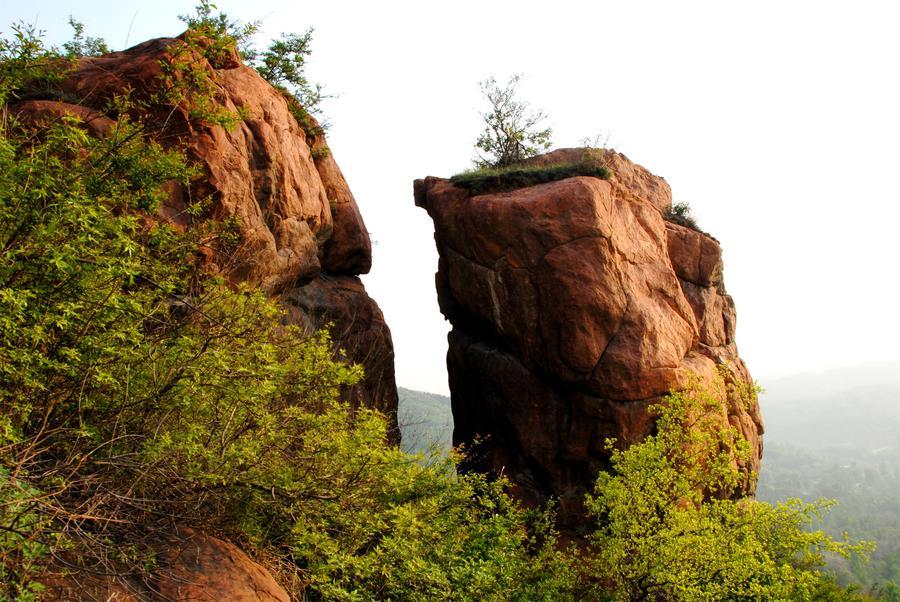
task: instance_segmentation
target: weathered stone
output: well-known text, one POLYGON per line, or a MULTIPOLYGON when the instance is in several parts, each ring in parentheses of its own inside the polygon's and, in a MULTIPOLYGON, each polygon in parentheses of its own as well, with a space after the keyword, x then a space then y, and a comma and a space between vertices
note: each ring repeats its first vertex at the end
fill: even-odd
POLYGON ((377 408, 388 418, 392 441, 399 442, 399 431, 396 417, 398 397, 394 374, 394 355, 391 334, 381 311, 368 295, 359 278, 350 276, 327 276, 319 277, 308 284, 285 292, 280 299, 288 310, 288 317, 291 322, 304 326, 309 332, 327 327, 340 350, 341 356, 349 362, 362 365, 365 373, 364 380, 343 392, 344 399, 355 405, 377 408))
POLYGON ((662 212, 666 212, 672 206, 672 195, 670 185, 662 178, 654 175, 647 169, 630 161, 626 156, 613 150, 585 148, 563 148, 527 159, 523 163, 529 166, 545 166, 563 163, 575 163, 584 160, 586 156, 599 158, 611 173, 608 181, 612 187, 613 195, 623 200, 648 202, 662 212))
MULTIPOLYGON (((483 440, 471 463, 476 469, 506 472, 515 481, 517 494, 530 501, 559 496, 564 520, 577 522, 583 498, 598 470, 607 465, 609 452, 603 442, 610 437, 625 445, 642 440, 654 427, 647 408, 671 390, 685 386, 693 375, 711 381, 723 365, 734 382, 751 382, 734 344, 734 305, 723 286, 721 252, 718 243, 708 235, 667 222, 663 216, 672 203, 667 183, 614 151, 603 156, 612 178, 575 177, 504 193, 473 195, 445 180, 430 177, 415 183, 416 204, 426 209, 434 221, 440 263, 436 278, 440 307, 452 325, 448 363, 457 445, 483 440)), ((758 452, 744 471, 758 467, 762 428, 758 407, 747 408, 730 398, 722 420, 736 426, 758 452)), ((525 162, 537 166, 582 160, 586 149, 563 149, 525 162)), ((749 476, 744 488, 754 490, 749 476)))
POLYGON ((151 40, 124 51, 82 59, 50 95, 58 100, 32 100, 15 105, 16 116, 38 126, 69 115, 80 119, 95 135, 107 135, 116 123, 102 113, 110 100, 130 90, 133 99, 146 103, 134 109, 163 146, 182 150, 203 172, 187 189, 174 183, 169 186, 170 198, 160 211, 162 217, 183 228, 191 226, 186 209, 192 202, 211 201, 203 217, 215 219, 237 218, 242 242, 234 256, 220 257, 208 249, 200 249, 205 262, 235 281, 246 281, 300 304, 304 315, 294 317, 307 326, 319 328, 334 322, 333 340, 350 360, 365 365, 366 379, 346 394, 352 402, 379 408, 395 422, 397 397, 393 373, 393 350, 389 332, 377 304, 367 296, 359 279, 343 278, 368 272, 371 266, 371 243, 360 210, 316 120, 306 115, 299 124, 288 98, 241 62, 232 48, 208 59, 183 45, 183 37, 151 40), (163 86, 164 66, 176 60, 205 71, 216 89, 215 106, 206 109, 223 109, 243 117, 230 129, 195 118, 185 103, 174 106, 152 102, 163 86), (63 97, 79 104, 58 101, 63 97))
MULTIPOLYGON (((191 160, 202 168, 205 176, 193 183, 190 190, 175 190, 162 214, 175 223, 186 223, 186 205, 208 199, 213 203, 206 214, 217 219, 237 218, 244 243, 238 255, 220 260, 219 265, 234 279, 252 282, 273 293, 306 283, 321 271, 323 260, 327 271, 344 274, 364 274, 371 265, 371 243, 354 199, 322 136, 310 136, 290 111, 287 98, 229 52, 210 62, 195 51, 186 50, 180 38, 166 38, 149 41, 124 51, 83 59, 60 86, 61 93, 99 111, 109 100, 129 89, 137 100, 148 100, 162 89, 163 66, 175 61, 187 61, 194 67, 206 69, 216 88, 215 108, 243 115, 232 129, 198 120, 184 102, 175 107, 152 104, 140 111, 152 128, 165 132, 158 138, 163 145, 183 149, 191 160)), ((305 127, 314 132, 319 130, 313 119, 305 127)))
POLYGON ((45 100, 29 100, 13 104, 10 108, 10 112, 16 120, 32 127, 46 128, 59 123, 68 118, 73 118, 84 125, 93 136, 107 136, 115 125, 114 120, 84 106, 64 102, 45 100))
POLYGON ((184 529, 161 546, 156 588, 163 599, 176 600, 191 600, 215 602, 230 600, 237 602, 289 602, 290 598, 287 593, 274 579, 269 571, 252 560, 233 544, 188 529, 184 529))
POLYGON ((337 274, 356 275, 368 273, 371 268, 371 241, 354 197, 328 146, 323 133, 319 133, 315 138, 312 147, 315 164, 325 189, 333 220, 333 234, 325 243, 322 250, 321 264, 326 271, 337 274))

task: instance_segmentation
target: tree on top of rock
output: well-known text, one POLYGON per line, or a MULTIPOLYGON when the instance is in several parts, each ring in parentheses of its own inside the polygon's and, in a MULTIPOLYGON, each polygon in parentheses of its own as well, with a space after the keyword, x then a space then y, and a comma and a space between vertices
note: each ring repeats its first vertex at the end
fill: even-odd
POLYGON ((505 87, 501 88, 493 77, 479 83, 484 96, 490 104, 490 109, 481 114, 486 126, 475 143, 476 151, 475 165, 480 168, 500 168, 507 167, 548 149, 551 143, 552 128, 538 129, 547 116, 542 110, 530 111, 528 103, 517 99, 517 89, 522 78, 522 74, 515 74, 510 78, 505 87))

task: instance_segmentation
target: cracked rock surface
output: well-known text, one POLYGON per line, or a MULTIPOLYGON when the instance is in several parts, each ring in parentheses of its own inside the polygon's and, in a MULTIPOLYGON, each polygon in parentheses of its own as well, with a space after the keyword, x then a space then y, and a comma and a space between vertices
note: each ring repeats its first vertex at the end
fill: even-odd
MULTIPOLYGON (((606 163, 612 172, 610 179, 576 177, 502 193, 473 196, 444 179, 432 178, 416 181, 416 204, 426 209, 434 222, 439 261, 436 283, 441 311, 452 324, 447 361, 455 426, 454 444, 479 442, 470 461, 473 469, 506 473, 523 499, 537 501, 557 496, 564 522, 575 525, 583 514, 582 499, 599 470, 609 466, 604 440, 614 436, 623 446, 643 439, 654 427, 646 408, 671 390, 684 386, 692 373, 710 380, 721 365, 735 381, 750 382, 751 378, 735 347, 735 307, 723 284, 721 252, 718 242, 707 234, 665 221, 664 213, 672 205, 669 184, 617 153, 607 152, 606 163)), ((726 419, 748 439, 757 453, 746 467, 745 491, 752 492, 762 448, 762 423, 757 405, 749 408, 729 399, 726 419)), ((564 149, 528 160, 537 166, 579 160, 583 149, 564 149)))
POLYGON ((153 99, 163 86, 165 66, 186 52, 178 38, 157 38, 119 52, 80 59, 71 72, 42 98, 16 103, 10 108, 16 118, 39 123, 74 115, 94 136, 110 135, 116 122, 104 113, 111 99, 126 92, 147 105, 135 108, 133 118, 141 118, 162 146, 181 150, 202 174, 187 187, 173 184, 158 216, 179 228, 190 228, 194 219, 235 219, 241 236, 240 248, 227 258, 203 253, 209 267, 235 282, 248 282, 283 300, 291 320, 309 330, 330 326, 337 353, 350 362, 363 364, 365 379, 344 394, 348 401, 382 410, 388 418, 394 440, 400 440, 396 423, 397 393, 394 381, 394 358, 391 334, 375 301, 371 299, 357 276, 368 272, 371 266, 371 241, 357 204, 321 130, 312 118, 305 131, 290 111, 286 98, 251 68, 242 64, 236 53, 219 58, 215 64, 191 50, 189 56, 192 68, 206 71, 215 89, 215 108, 243 115, 231 129, 191 117, 190 106, 161 104, 153 99), (197 202, 207 203, 200 217, 192 218, 186 208, 197 202))

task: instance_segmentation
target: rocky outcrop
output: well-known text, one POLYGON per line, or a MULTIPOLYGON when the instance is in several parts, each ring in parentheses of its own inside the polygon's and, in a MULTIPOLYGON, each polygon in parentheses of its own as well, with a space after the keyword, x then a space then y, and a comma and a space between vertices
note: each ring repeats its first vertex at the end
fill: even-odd
POLYGON ((94 135, 107 135, 113 130, 118 109, 110 109, 112 100, 126 92, 140 104, 129 109, 132 117, 142 119, 164 147, 181 149, 203 174, 187 187, 172 185, 170 197, 160 210, 161 217, 180 227, 189 228, 197 218, 187 208, 203 203, 200 219, 236 219, 241 236, 240 248, 226 256, 206 253, 209 265, 234 281, 247 281, 285 299, 294 320, 310 329, 333 324, 332 337, 346 359, 363 364, 366 379, 345 395, 353 402, 382 409, 394 423, 395 439, 397 395, 394 383, 393 351, 390 333, 375 302, 369 298, 357 276, 368 272, 371 266, 371 244, 359 208, 319 128, 311 118, 301 125, 293 114, 287 98, 239 60, 233 49, 205 57, 199 50, 205 42, 186 47, 181 37, 151 40, 124 51, 81 59, 73 71, 51 89, 42 88, 29 99, 11 107, 18 119, 41 123, 67 115, 77 117, 94 135), (178 83, 189 72, 202 74, 213 92, 212 106, 199 106, 178 99, 178 83), (215 125, 197 116, 201 110, 207 113, 224 110, 241 117, 231 128, 215 125), (182 73, 172 69, 173 64, 183 65, 182 73))
MULTIPOLYGON (((734 306, 723 285, 719 243, 706 234, 667 222, 663 216, 672 203, 668 183, 612 151, 604 159, 612 173, 611 178, 575 177, 503 193, 474 196, 445 179, 429 178, 415 182, 416 201, 433 219, 440 260, 436 280, 441 310, 451 323, 448 359, 456 445, 483 441, 473 449, 473 468, 505 472, 513 481, 521 498, 538 500, 558 496, 563 517, 572 524, 582 512, 582 499, 597 472, 609 465, 604 441, 613 436, 623 446, 640 440, 653 430, 653 420, 646 409, 669 391, 684 386, 694 373, 711 380, 721 367, 735 383, 751 380, 734 344, 734 306)), ((753 490, 751 472, 759 465, 762 425, 757 406, 746 407, 734 398, 724 418, 740 430, 757 452, 747 471, 746 490, 753 490)), ((584 149, 566 149, 529 160, 532 166, 579 160, 584 149)))
POLYGON ((364 381, 344 392, 345 398, 352 403, 376 408, 389 416, 396 417, 397 389, 394 376, 394 356, 389 331, 380 308, 369 297, 360 279, 354 276, 329 276, 321 276, 305 286, 292 289, 282 295, 291 321, 303 325, 310 331, 327 327, 336 343, 347 358, 362 364, 365 368, 366 377, 364 381))
POLYGON ((42 578, 45 589, 41 599, 57 601, 82 600, 111 601, 168 600, 266 602, 289 602, 290 596, 274 579, 269 571, 251 559, 237 547, 226 541, 188 529, 181 529, 164 542, 159 542, 155 568, 149 574, 131 578, 125 573, 114 576, 103 570, 66 572, 42 578))

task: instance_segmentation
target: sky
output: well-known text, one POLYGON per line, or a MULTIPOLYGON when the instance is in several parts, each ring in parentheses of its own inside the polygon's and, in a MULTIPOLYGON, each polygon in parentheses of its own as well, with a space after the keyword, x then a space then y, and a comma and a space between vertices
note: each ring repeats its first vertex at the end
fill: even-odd
MULTIPOLYGON (((470 167, 484 103, 477 82, 492 76, 503 82, 513 73, 524 74, 520 97, 548 114, 555 147, 577 146, 584 137, 609 137, 610 145, 671 183, 675 200, 689 202, 701 227, 718 238, 724 250, 726 287, 738 306, 738 349, 758 381, 869 361, 900 361, 900 268, 900 79, 898 75, 900 4, 887 1, 625 2, 519 1, 393 2, 218 0, 218 7, 239 20, 262 19, 258 45, 281 33, 315 29, 308 75, 336 96, 324 106, 330 122, 329 144, 355 195, 373 239, 373 270, 363 281, 384 312, 394 337, 398 385, 440 393, 448 392, 445 362, 447 324, 438 311, 434 282, 437 260, 430 218, 413 204, 412 181, 427 175, 448 176, 470 167)), ((0 31, 17 19, 37 24, 55 44, 69 39, 68 14, 85 23, 89 35, 102 36, 116 49, 183 31, 176 15, 191 12, 193 1, 4 0, 0 8, 0 31)))

